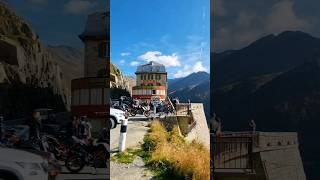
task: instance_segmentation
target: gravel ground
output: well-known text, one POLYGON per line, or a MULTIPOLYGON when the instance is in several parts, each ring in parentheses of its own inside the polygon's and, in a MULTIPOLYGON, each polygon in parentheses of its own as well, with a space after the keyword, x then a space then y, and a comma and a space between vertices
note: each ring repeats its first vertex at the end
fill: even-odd
MULTIPOLYGON (((143 141, 144 136, 147 132, 149 128, 145 126, 147 126, 149 122, 145 121, 131 121, 129 118, 128 125, 126 143, 126 148, 132 147, 136 147, 140 145, 143 141)), ((118 150, 119 141, 120 131, 120 125, 118 125, 117 128, 111 130, 110 133, 110 146, 111 152, 117 152, 118 150)))
MULTIPOLYGON (((147 180, 152 179, 152 175, 150 171, 145 167, 142 158, 137 156, 133 162, 134 163, 128 164, 119 163, 112 161, 110 163, 110 179, 119 180, 147 180)), ((143 141, 144 136, 147 132, 149 128, 145 126, 147 126, 149 122, 145 121, 137 120, 133 120, 133 121, 129 119, 128 126, 126 144, 126 148, 131 148, 138 147, 143 141)), ((112 129, 110 133, 111 133, 111 156, 117 154, 120 131, 120 124, 116 129, 112 129)))
POLYGON ((141 157, 136 157, 136 159, 130 164, 126 164, 118 163, 111 161, 110 164, 111 164, 110 179, 119 180, 148 180, 152 179, 152 173, 147 169, 143 166, 145 165, 141 157))

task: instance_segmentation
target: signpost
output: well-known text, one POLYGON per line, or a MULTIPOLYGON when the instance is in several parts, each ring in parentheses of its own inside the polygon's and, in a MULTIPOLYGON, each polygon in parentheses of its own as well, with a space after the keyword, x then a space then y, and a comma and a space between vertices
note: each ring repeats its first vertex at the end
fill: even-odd
POLYGON ((154 119, 156 116, 156 107, 161 103, 160 98, 159 96, 152 96, 151 98, 151 102, 153 105, 154 115, 154 119))

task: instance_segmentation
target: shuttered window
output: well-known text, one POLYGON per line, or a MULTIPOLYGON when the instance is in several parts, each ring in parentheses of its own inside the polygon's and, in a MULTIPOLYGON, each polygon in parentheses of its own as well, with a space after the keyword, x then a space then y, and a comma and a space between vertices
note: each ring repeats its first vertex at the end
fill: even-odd
POLYGON ((81 89, 80 92, 80 105, 89 105, 89 89, 81 89))

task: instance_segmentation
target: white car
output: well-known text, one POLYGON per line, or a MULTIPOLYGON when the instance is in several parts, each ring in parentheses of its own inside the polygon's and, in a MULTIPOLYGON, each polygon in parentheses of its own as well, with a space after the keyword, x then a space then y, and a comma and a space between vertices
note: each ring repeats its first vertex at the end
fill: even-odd
POLYGON ((121 110, 113 108, 110 108, 110 120, 112 125, 110 126, 113 128, 115 128, 117 124, 120 124, 122 120, 126 120, 128 116, 127 113, 121 110))
POLYGON ((0 147, 0 179, 9 180, 47 180, 48 178, 48 163, 45 159, 38 155, 24 151, 16 149, 3 147, 0 147))

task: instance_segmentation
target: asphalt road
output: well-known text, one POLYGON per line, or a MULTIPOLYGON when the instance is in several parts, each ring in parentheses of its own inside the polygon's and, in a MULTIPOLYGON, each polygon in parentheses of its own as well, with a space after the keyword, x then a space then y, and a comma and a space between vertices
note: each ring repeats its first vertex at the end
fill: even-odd
POLYGON ((97 173, 96 174, 92 174, 95 172, 93 167, 86 167, 81 171, 77 174, 73 174, 68 171, 64 166, 62 169, 61 175, 60 173, 57 177, 56 180, 106 180, 109 178, 109 174, 106 168, 97 169, 97 173))
MULTIPOLYGON (((127 127, 126 146, 126 148, 131 147, 135 147, 139 145, 139 144, 143 142, 144 135, 146 134, 149 128, 145 126, 147 126, 149 122, 148 119, 143 116, 137 115, 137 116, 129 118, 127 127)), ((111 130, 110 133, 110 146, 111 152, 117 152, 118 150, 119 144, 120 130, 120 126, 119 124, 116 128, 111 130)))

